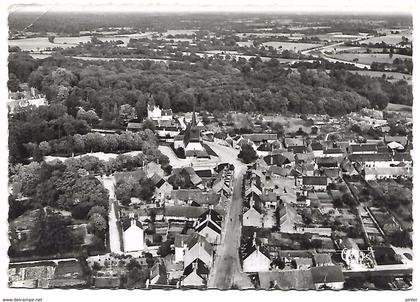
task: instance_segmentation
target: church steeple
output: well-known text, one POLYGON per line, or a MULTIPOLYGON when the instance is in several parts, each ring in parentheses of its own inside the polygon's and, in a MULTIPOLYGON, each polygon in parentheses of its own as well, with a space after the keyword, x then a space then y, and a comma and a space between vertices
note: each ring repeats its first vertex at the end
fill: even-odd
POLYGON ((193 126, 197 126, 195 110, 196 110, 196 105, 195 100, 193 106, 193 111, 191 125, 193 126))

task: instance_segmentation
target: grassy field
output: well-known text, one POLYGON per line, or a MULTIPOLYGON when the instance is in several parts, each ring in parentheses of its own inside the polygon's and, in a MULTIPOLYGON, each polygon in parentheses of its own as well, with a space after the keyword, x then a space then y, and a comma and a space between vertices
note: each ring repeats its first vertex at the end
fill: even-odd
MULTIPOLYGON (((269 41, 262 44, 266 47, 272 46, 275 50, 281 48, 281 50, 285 50, 300 51, 308 49, 315 47, 320 46, 320 44, 308 43, 303 43, 295 42, 297 43, 291 42, 287 42, 269 41)), ((243 42, 238 42, 237 44, 242 47, 249 47, 253 45, 253 41, 241 41, 243 42)))
POLYGON ((395 104, 389 103, 387 107, 386 106, 385 111, 397 111, 402 112, 412 112, 412 106, 397 104, 395 104))
POLYGON ((374 44, 379 43, 385 42, 387 44, 391 45, 395 45, 402 41, 403 36, 407 38, 412 41, 412 32, 410 31, 404 31, 398 34, 387 34, 386 36, 376 37, 371 38, 364 41, 362 42, 367 44, 372 43, 374 44))
POLYGON ((412 85, 412 75, 405 74, 396 72, 383 72, 379 71, 359 70, 350 70, 349 72, 356 74, 368 76, 382 78, 384 74, 386 78, 386 79, 391 82, 395 82, 400 80, 404 80, 408 82, 408 84, 412 85))
POLYGON ((372 54, 374 53, 366 54, 340 53, 342 54, 336 54, 332 56, 332 57, 337 59, 352 62, 354 59, 358 58, 358 63, 367 64, 369 65, 373 63, 371 62, 386 63, 392 63, 396 58, 405 59, 412 59, 412 57, 408 56, 401 55, 395 54, 391 57, 387 54, 372 54))

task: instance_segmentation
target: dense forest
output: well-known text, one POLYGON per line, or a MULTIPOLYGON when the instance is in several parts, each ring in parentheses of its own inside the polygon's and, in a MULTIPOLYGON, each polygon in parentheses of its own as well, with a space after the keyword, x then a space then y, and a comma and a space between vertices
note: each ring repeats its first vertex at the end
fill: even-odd
MULTIPOLYGON (((19 87, 19 83, 26 82, 46 95, 50 105, 24 111, 10 117, 10 137, 9 146, 12 158, 15 154, 18 160, 28 155, 27 149, 21 147, 25 144, 56 140, 56 145, 64 140, 74 139, 75 134, 86 135, 92 126, 98 123, 103 127, 121 127, 121 120, 124 116, 122 109, 133 110, 133 117, 137 116, 140 120, 146 116, 146 104, 152 102, 164 108, 171 108, 175 112, 191 112, 195 102, 198 110, 207 111, 212 113, 229 111, 275 113, 317 113, 335 116, 342 115, 368 107, 383 109, 389 102, 401 104, 412 105, 412 88, 406 81, 390 82, 383 79, 354 74, 342 69, 324 70, 320 64, 317 69, 309 69, 302 67, 292 69, 281 65, 275 60, 264 62, 259 58, 231 60, 219 58, 204 58, 194 64, 186 62, 169 62, 168 64, 149 61, 114 60, 110 61, 86 61, 69 58, 57 55, 43 60, 36 60, 24 53, 15 53, 9 57, 9 87, 19 87)), ((55 150, 66 149, 58 146, 55 150)), ((134 150, 128 147, 123 150, 134 150)))

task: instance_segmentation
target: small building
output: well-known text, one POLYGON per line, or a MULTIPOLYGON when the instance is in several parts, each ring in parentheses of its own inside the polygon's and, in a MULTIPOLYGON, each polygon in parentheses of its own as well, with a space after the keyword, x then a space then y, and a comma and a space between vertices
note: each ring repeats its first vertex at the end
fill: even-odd
POLYGON ((135 218, 133 213, 130 213, 128 219, 124 219, 122 223, 123 235, 123 243, 124 251, 126 252, 143 251, 145 246, 144 237, 144 232, 143 227, 140 221, 135 218))
POLYGON ((328 182, 328 178, 325 176, 304 176, 300 178, 296 178, 296 185, 298 185, 302 186, 306 189, 312 189, 316 191, 325 191, 327 188, 328 182))
POLYGON ((246 273, 264 272, 268 272, 270 269, 271 261, 269 252, 260 244, 262 243, 257 242, 256 234, 254 232, 254 237, 246 242, 242 249, 243 267, 243 271, 246 273))

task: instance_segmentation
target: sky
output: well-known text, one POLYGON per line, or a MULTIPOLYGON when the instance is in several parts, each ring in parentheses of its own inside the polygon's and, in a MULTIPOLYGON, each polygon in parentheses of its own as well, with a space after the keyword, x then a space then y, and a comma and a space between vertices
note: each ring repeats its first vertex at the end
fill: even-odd
POLYGON ((124 0, 120 1, 94 0, 72 0, 68 1, 42 0, 33 1, 29 0, 9 0, 9 12, 46 11, 71 11, 84 12, 88 11, 105 12, 115 12, 119 11, 124 12, 185 12, 244 12, 301 13, 351 13, 355 14, 359 13, 382 14, 409 14, 412 12, 415 0, 209 0, 205 1, 199 0, 141 0, 137 2, 124 0))

